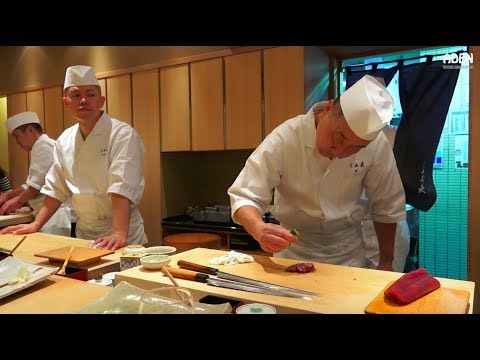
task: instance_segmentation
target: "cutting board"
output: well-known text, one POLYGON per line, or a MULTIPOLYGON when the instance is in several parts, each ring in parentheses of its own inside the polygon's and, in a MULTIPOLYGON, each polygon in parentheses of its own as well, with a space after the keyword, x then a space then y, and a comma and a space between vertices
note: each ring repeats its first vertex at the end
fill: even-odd
POLYGON ((396 281, 392 281, 385 287, 365 309, 365 313, 370 314, 464 314, 468 313, 470 292, 463 290, 441 287, 407 305, 398 305, 384 296, 384 291, 396 281))
MULTIPOLYGON (((107 250, 91 248, 74 246, 74 249, 68 263, 73 264, 80 267, 92 263, 97 262, 104 256, 115 253, 115 250, 107 250)), ((66 246, 68 247, 64 247, 43 252, 34 254, 35 256, 39 257, 48 258, 50 262, 61 261, 65 260, 70 250, 70 246, 66 246)))

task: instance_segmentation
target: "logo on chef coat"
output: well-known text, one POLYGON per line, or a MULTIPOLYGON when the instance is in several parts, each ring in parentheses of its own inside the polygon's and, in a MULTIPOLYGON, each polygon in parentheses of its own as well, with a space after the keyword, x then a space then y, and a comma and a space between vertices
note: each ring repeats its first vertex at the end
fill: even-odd
POLYGON ((448 53, 444 54, 443 59, 443 69, 459 69, 464 68, 469 69, 473 69, 473 53, 461 52, 463 53, 448 53))
POLYGON ((351 168, 355 171, 353 172, 358 172, 358 170, 365 167, 365 165, 363 161, 355 161, 350 164, 350 168, 351 168))
POLYGON ((100 156, 105 156, 107 153, 107 148, 102 148, 100 151, 100 156))

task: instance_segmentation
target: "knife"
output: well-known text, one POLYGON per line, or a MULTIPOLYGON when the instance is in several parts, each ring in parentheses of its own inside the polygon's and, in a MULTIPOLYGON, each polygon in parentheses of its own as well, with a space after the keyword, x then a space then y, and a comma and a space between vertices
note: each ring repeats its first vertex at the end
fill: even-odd
POLYGON ((173 277, 200 282, 206 283, 209 285, 225 288, 251 292, 270 295, 296 298, 300 298, 306 300, 314 300, 311 298, 298 294, 258 287, 231 281, 210 278, 209 275, 192 271, 182 269, 178 268, 168 267, 168 270, 173 277))
POLYGON ((197 264, 182 260, 179 260, 177 263, 181 268, 197 271, 208 274, 217 276, 223 279, 230 280, 265 288, 272 290, 279 291, 286 291, 315 296, 321 296, 323 295, 314 292, 293 288, 274 284, 257 280, 255 280, 240 276, 222 272, 215 268, 209 267, 203 265, 197 264))

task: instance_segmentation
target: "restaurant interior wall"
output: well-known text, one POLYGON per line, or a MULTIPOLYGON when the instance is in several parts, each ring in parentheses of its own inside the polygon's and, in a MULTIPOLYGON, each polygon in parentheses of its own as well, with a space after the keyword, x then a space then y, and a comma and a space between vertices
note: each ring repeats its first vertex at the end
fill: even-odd
POLYGON ((7 119, 7 97, 0 97, 0 167, 6 171, 8 171, 9 167, 8 148, 8 133, 6 128, 4 125, 7 119))

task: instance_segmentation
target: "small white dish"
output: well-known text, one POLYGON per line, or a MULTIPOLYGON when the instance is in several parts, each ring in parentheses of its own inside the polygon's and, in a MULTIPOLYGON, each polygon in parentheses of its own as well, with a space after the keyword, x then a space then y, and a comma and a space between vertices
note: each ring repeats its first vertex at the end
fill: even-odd
POLYGON ((171 260, 170 256, 162 254, 160 255, 155 254, 151 255, 148 255, 141 258, 140 259, 141 264, 146 268, 152 270, 159 270, 163 267, 169 264, 171 260))
POLYGON ((159 254, 170 255, 175 253, 177 249, 175 247, 171 246, 154 246, 152 247, 148 247, 143 250, 143 253, 148 254, 159 254))

